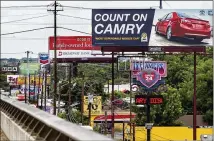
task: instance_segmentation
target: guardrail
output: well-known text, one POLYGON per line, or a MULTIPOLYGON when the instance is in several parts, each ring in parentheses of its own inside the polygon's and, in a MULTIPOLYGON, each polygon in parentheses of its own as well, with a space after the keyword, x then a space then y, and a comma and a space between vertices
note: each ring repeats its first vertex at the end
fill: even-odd
POLYGON ((36 140, 51 141, 91 141, 112 141, 114 140, 105 136, 90 130, 88 130, 80 126, 67 121, 56 116, 52 115, 34 107, 30 106, 29 105, 10 98, 5 96, 1 95, 0 104, 1 112, 2 112, 8 116, 31 136, 36 140))

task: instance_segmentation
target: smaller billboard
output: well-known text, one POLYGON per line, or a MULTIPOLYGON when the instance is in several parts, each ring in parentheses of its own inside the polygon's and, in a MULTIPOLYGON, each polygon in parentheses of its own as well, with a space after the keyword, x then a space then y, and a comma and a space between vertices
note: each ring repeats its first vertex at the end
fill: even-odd
MULTIPOLYGON (((36 86, 35 89, 35 91, 34 90, 34 86, 32 85, 30 85, 30 91, 30 95, 34 95, 36 90, 36 95, 38 92, 39 89, 39 94, 41 94, 41 85, 40 87, 36 86)), ((27 85, 26 84, 26 88, 25 87, 25 85, 21 85, 21 86, 20 90, 21 94, 25 94, 25 89, 26 89, 26 91, 27 95, 29 91, 29 86, 27 85)))
POLYGON ((49 64, 49 54, 47 53, 39 53, 39 61, 40 65, 44 65, 49 64))
POLYGON ((27 66, 27 63, 21 63, 19 67, 20 71, 20 74, 23 75, 28 75, 28 68, 29 70, 29 74, 35 74, 35 72, 38 72, 40 68, 40 64, 38 63, 29 63, 28 66, 29 64, 29 69, 27 66))
MULTIPOLYGON (((93 46, 92 48, 92 37, 90 36, 58 36, 57 39, 56 46, 57 54, 57 58, 95 58, 102 58, 111 57, 111 55, 106 56, 100 55, 102 54, 101 49, 101 47, 97 46, 93 46)), ((52 58, 54 55, 54 37, 49 37, 49 52, 52 58)))
POLYGON ((19 75, 7 75, 7 83, 9 83, 11 85, 17 85, 17 83, 19 75))
POLYGON ((144 95, 135 95, 135 104, 138 105, 145 105, 147 102, 147 96, 149 100, 149 103, 153 105, 162 104, 163 102, 163 96, 161 95, 148 95, 150 96, 144 95))
POLYGON ((146 69, 153 69, 157 71, 161 77, 166 77, 167 75, 167 62, 163 61, 150 61, 138 60, 130 59, 130 70, 133 71, 134 76, 136 76, 138 72, 139 72, 146 69))
POLYGON ((17 73, 18 71, 18 67, 16 66, 3 66, 5 67, 1 67, 1 71, 4 72, 8 72, 17 73))
MULTIPOLYGON (((25 77, 23 76, 19 76, 18 79, 17 84, 20 85, 24 85, 25 83, 25 77)), ((37 76, 35 77, 36 85, 39 85, 40 82, 40 86, 43 82, 44 82, 42 77, 40 77, 40 81, 39 80, 39 76, 37 76)), ((33 85, 34 83, 34 78, 33 74, 30 78, 30 85, 33 85)), ((49 76, 47 76, 47 85, 50 85, 51 79, 51 77, 49 76)), ((27 83, 26 81, 27 85, 29 83, 29 79, 28 76, 26 79, 27 83)))
MULTIPOLYGON (((93 96, 93 101, 91 107, 91 115, 94 115, 101 114, 102 110, 102 101, 101 96, 93 96)), ((89 106, 88 96, 84 96, 84 114, 87 115, 88 115, 89 109, 88 104, 89 106)))

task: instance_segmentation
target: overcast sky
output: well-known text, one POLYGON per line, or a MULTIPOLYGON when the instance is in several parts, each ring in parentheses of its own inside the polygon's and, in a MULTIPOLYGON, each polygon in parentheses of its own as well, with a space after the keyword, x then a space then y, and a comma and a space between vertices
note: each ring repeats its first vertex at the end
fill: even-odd
MULTIPOLYGON (((29 56, 33 57, 37 57, 39 52, 48 52, 48 37, 54 35, 54 29, 45 29, 41 30, 9 35, 1 35, 1 58, 19 58, 26 57, 26 54, 24 52, 28 50, 34 52, 29 56), (5 54, 7 53, 16 53, 14 54, 5 54)), ((1 8, 1 34, 20 31, 51 26, 53 26, 53 18, 54 18, 52 13, 47 12, 47 8, 43 7, 38 8, 1 8), (33 17, 41 16, 46 14, 50 14, 48 16, 39 18, 22 21, 16 22, 4 23, 4 22, 33 17)), ((96 8, 140 8, 159 7, 159 1, 103 1, 59 1, 59 3, 65 6, 96 8)), ((212 9, 212 1, 166 1, 168 2, 163 1, 163 9, 212 9)), ((64 27, 89 33, 91 33, 91 20, 79 19, 68 17, 61 16, 57 16, 57 20, 58 26, 64 27)), ((64 11, 58 12, 61 14, 91 19, 91 9, 84 9, 64 8, 64 11)), ((52 1, 1 1, 1 7, 12 6, 42 5, 47 5, 52 3, 52 1)), ((86 35, 86 34, 75 32, 69 30, 61 29, 57 29, 57 36, 71 36, 86 35)))

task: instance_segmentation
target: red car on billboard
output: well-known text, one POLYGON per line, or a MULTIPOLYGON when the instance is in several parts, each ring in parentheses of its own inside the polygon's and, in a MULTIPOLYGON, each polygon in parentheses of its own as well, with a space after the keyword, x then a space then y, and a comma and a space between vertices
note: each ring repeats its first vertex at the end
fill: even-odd
POLYGON ((180 37, 193 38, 195 41, 200 42, 204 39, 210 39, 211 35, 211 27, 209 21, 203 20, 195 16, 190 16, 184 13, 176 12, 171 12, 164 16, 163 18, 159 19, 155 27, 155 31, 156 33, 166 35, 166 37, 169 41, 170 40, 174 37, 180 37))

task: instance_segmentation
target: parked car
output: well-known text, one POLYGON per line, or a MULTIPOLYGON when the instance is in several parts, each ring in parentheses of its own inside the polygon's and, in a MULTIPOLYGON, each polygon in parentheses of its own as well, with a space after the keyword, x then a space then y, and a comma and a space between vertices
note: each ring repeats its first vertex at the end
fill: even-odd
POLYGON ((204 39, 210 39, 211 35, 211 29, 209 21, 203 20, 195 16, 190 16, 184 13, 174 12, 173 12, 166 14, 163 18, 159 19, 155 27, 155 29, 156 33, 166 35, 166 37, 169 41, 170 40, 174 37, 181 37, 192 38, 196 41, 200 42, 204 39))

